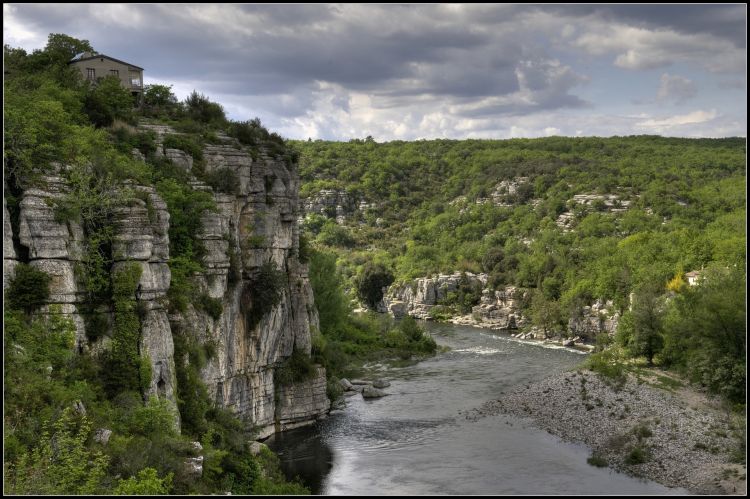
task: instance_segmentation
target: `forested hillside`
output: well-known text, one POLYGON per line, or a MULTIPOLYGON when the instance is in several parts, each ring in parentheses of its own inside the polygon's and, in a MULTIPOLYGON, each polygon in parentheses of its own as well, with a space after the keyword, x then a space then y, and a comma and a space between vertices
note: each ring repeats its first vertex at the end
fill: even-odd
POLYGON ((360 301, 365 302, 361 285, 377 268, 399 281, 441 272, 465 271, 489 273, 489 287, 517 286, 529 290, 527 308, 536 325, 564 329, 569 318, 596 300, 611 300, 624 317, 620 328, 624 351, 681 368, 699 382, 740 400, 744 398, 745 326, 744 300, 746 225, 746 139, 692 139, 634 136, 606 138, 551 138, 502 140, 442 140, 377 143, 370 139, 345 142, 291 141, 299 154, 303 197, 308 199, 307 229, 317 242, 335 250, 351 289, 360 288, 360 301), (686 286, 684 273, 705 269, 706 286, 686 286))

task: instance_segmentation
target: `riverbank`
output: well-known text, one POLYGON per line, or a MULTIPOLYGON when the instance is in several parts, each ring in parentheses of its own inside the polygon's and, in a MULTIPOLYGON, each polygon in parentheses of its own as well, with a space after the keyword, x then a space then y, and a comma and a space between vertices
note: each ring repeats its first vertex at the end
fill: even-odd
POLYGON ((475 319, 472 315, 465 315, 448 318, 445 322, 456 325, 473 327, 486 330, 490 330, 508 333, 513 338, 517 340, 547 346, 552 346, 568 348, 585 353, 591 352, 595 349, 595 345, 585 344, 580 337, 570 338, 557 337, 555 338, 545 338, 543 332, 537 328, 533 327, 526 331, 509 330, 494 323, 475 319))
POLYGON ((606 381, 590 371, 580 370, 556 375, 505 394, 501 399, 489 402, 465 416, 471 420, 498 414, 509 414, 530 419, 538 426, 566 441, 586 444, 593 451, 589 464, 608 467, 636 476, 649 479, 670 487, 681 487, 698 494, 730 494, 744 495, 746 491, 746 466, 732 463, 733 458, 746 452, 738 449, 738 432, 744 431, 746 419, 731 415, 719 402, 656 371, 647 371, 637 378, 632 373, 621 387, 606 381))

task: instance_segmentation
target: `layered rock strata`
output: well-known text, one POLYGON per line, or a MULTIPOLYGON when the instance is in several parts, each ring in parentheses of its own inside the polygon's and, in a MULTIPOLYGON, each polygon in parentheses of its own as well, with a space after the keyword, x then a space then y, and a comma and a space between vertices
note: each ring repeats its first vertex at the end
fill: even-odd
MULTIPOLYGON (((283 386, 274 379, 278 367, 297 350, 309 356, 318 321, 306 264, 299 260, 299 181, 296 166, 261 149, 254 158, 234 140, 224 136, 226 144, 206 146, 204 154, 206 172, 229 169, 239 178, 236 194, 218 193, 196 179, 190 187, 212 194, 218 210, 196 214, 203 224, 196 241, 204 247, 204 270, 192 277, 197 297, 221 302, 221 314, 217 317, 199 306, 190 305, 185 313, 169 314, 167 295, 172 281, 169 263, 169 211, 153 187, 130 184, 121 186, 133 195, 113 212, 112 273, 126 265, 137 264, 142 269, 136 291, 141 329, 139 353, 151 360, 152 378, 146 394, 168 399, 176 409, 176 369, 188 359, 175 359, 173 334, 187 334, 213 351, 201 374, 211 398, 220 406, 230 409, 252 426, 261 427, 260 436, 313 422, 327 413, 330 405, 327 398, 325 369, 318 367, 310 380, 283 386), (278 303, 251 322, 248 318, 254 312, 251 289, 269 285, 259 281, 261 268, 270 263, 283 276, 278 303)), ((75 270, 84 257, 87 236, 78 222, 57 220, 54 207, 59 199, 70 191, 60 166, 52 174, 43 177, 40 186, 27 189, 20 195, 17 246, 14 250, 13 229, 8 208, 4 202, 4 284, 10 280, 17 261, 24 261, 52 276, 49 302, 38 313, 49 313, 49 305, 58 305, 76 324, 76 348, 78 352, 107 349, 109 332, 90 341, 83 315, 87 294, 75 270)), ((141 125, 156 132, 159 152, 166 136, 174 131, 162 125, 141 125)), ((103 314, 105 327, 112 324, 112 310, 107 304, 94 311, 87 307, 86 314, 103 314)), ((182 153, 167 152, 167 158, 177 162, 185 160, 182 153)), ((189 170, 189 162, 180 165, 189 170)))
POLYGON ((465 277, 470 285, 477 285, 483 288, 487 282, 487 274, 455 273, 450 275, 442 274, 435 277, 418 278, 411 282, 394 284, 390 286, 384 295, 382 302, 379 304, 378 311, 388 313, 396 318, 400 318, 408 315, 420 319, 431 319, 431 309, 447 298, 449 293, 457 291, 461 280, 465 277))

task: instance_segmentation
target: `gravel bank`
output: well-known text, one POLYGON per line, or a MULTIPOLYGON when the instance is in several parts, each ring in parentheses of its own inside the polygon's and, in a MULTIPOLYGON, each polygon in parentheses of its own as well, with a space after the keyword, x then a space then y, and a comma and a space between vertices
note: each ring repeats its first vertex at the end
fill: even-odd
POLYGON ((632 475, 650 479, 670 487, 682 487, 698 494, 744 494, 746 490, 746 467, 730 464, 730 454, 737 446, 730 414, 718 408, 718 403, 693 390, 682 388, 672 392, 650 386, 631 377, 619 388, 603 381, 590 370, 560 374, 516 390, 467 414, 467 420, 504 413, 532 419, 536 425, 567 441, 584 443, 592 449, 592 455, 600 458, 600 464, 632 475))

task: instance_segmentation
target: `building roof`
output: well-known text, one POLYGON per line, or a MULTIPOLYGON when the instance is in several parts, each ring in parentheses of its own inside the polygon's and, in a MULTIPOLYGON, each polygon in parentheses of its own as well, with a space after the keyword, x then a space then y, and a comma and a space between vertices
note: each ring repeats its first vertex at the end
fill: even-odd
POLYGON ((695 270, 696 271, 692 271, 685 274, 686 277, 696 277, 700 275, 701 273, 701 271, 695 270))
POLYGON ((78 54, 72 59, 67 64, 100 58, 105 58, 131 67, 140 70, 144 70, 144 68, 135 65, 106 55, 97 53, 85 52, 78 54))

